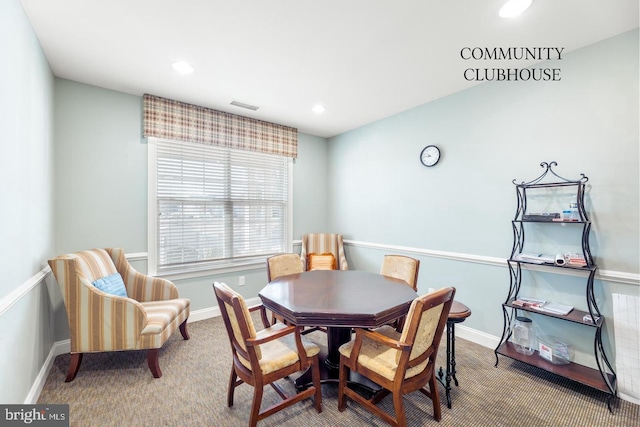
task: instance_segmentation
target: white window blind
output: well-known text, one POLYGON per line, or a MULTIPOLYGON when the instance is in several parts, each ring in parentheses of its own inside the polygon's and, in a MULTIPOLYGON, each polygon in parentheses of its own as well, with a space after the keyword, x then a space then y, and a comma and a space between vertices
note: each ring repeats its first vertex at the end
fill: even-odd
POLYGON ((225 148, 202 144, 149 138, 150 159, 149 170, 149 226, 150 230, 149 249, 149 270, 152 274, 183 273, 259 263, 263 264, 266 257, 274 253, 285 252, 290 245, 289 239, 290 159, 282 156, 225 148))

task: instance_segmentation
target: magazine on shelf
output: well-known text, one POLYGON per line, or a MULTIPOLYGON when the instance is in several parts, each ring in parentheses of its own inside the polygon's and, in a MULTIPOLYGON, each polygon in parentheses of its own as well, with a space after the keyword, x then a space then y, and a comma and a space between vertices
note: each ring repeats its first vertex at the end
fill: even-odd
POLYGON ((521 297, 512 301, 512 305, 520 307, 533 308, 539 308, 546 304, 548 302, 543 300, 526 297, 521 297))
POLYGON ((566 315, 573 310, 573 306, 565 305, 566 304, 554 303, 550 302, 538 308, 542 311, 560 315, 566 315))
POLYGON ((565 315, 571 312, 574 307, 568 305, 557 303, 550 302, 543 300, 534 298, 526 297, 520 297, 510 302, 513 306, 525 308, 529 308, 542 311, 559 315, 565 315))
POLYGON ((555 261, 555 256, 551 255, 540 254, 532 253, 521 253, 514 256, 513 257, 514 260, 520 261, 537 264, 553 264, 555 261))

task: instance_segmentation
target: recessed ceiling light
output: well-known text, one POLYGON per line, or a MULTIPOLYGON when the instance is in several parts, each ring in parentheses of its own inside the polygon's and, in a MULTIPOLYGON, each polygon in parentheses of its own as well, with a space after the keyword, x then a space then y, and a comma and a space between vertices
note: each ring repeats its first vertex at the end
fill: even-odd
POLYGON ((180 61, 172 64, 174 70, 181 74, 190 74, 194 72, 194 68, 192 66, 185 62, 180 61))
POLYGON ((530 7, 533 1, 534 0, 510 0, 499 10, 499 15, 504 18, 510 18, 515 17, 519 15, 530 7))
POLYGON ((315 105, 312 109, 313 112, 317 114, 321 114, 326 110, 324 106, 319 104, 317 105, 315 105))
POLYGON ((237 106, 243 108, 249 109, 254 111, 258 110, 259 107, 233 100, 230 104, 231 105, 237 106))

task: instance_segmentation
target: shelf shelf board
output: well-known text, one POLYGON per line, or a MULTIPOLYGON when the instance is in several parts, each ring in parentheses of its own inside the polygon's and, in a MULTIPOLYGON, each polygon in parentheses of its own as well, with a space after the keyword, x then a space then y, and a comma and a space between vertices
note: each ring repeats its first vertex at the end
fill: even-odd
POLYGON ((531 307, 520 307, 511 303, 517 298, 511 298, 508 302, 503 304, 505 306, 516 309, 556 318, 573 322, 588 326, 595 327, 601 327, 603 323, 603 316, 600 316, 600 318, 596 323, 586 322, 582 319, 585 315, 589 315, 589 312, 576 309, 575 308, 570 312, 566 315, 562 315, 548 312, 538 309, 531 307))
POLYGON ((510 258, 508 261, 510 262, 528 265, 532 265, 560 269, 565 269, 581 271, 589 272, 593 271, 597 269, 597 265, 576 266, 570 265, 565 265, 567 264, 561 266, 550 263, 542 263, 532 262, 510 258))
MULTIPOLYGON (((540 357, 536 351, 531 355, 525 355, 517 352, 514 346, 511 342, 507 341, 496 350, 496 353, 504 356, 527 364, 561 376, 609 394, 615 394, 609 388, 607 384, 598 370, 583 365, 572 363, 561 365, 554 364, 540 357)), ((615 376, 605 372, 606 374, 615 391, 615 376)))
POLYGON ((560 224, 587 224, 591 222, 587 220, 573 221, 564 221, 543 220, 521 219, 515 219, 511 221, 517 223, 537 223, 560 224))
POLYGON ((519 188, 527 189, 546 188, 564 187, 577 186, 584 186, 584 181, 562 181, 560 182, 534 183, 526 183, 514 184, 519 188))

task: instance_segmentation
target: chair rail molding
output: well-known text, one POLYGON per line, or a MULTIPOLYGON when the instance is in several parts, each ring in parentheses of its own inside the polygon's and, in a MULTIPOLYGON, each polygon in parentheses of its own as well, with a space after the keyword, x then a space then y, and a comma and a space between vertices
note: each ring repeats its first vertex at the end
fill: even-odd
MULTIPOLYGON (((507 268, 506 258, 493 257, 412 247, 368 242, 344 239, 344 245, 386 251, 390 250, 396 252, 419 255, 429 257, 447 259, 456 261, 476 263, 507 268)), ((46 279, 51 272, 50 267, 46 266, 0 300, 0 317, 25 295, 46 279)), ((596 274, 596 278, 601 280, 630 285, 640 286, 640 274, 611 270, 599 270, 596 274)), ((125 254, 128 261, 147 261, 147 252, 125 254)), ((568 270, 562 274, 580 276, 580 271, 568 270)), ((533 265, 525 267, 532 270, 542 269, 546 267, 533 265)), ((302 240, 293 240, 293 246, 300 245, 302 240)))
POLYGON ((51 272, 50 268, 47 266, 39 271, 28 279, 23 283, 1 299, 0 302, 0 317, 7 311, 23 297, 33 290, 39 283, 43 282, 51 272))

